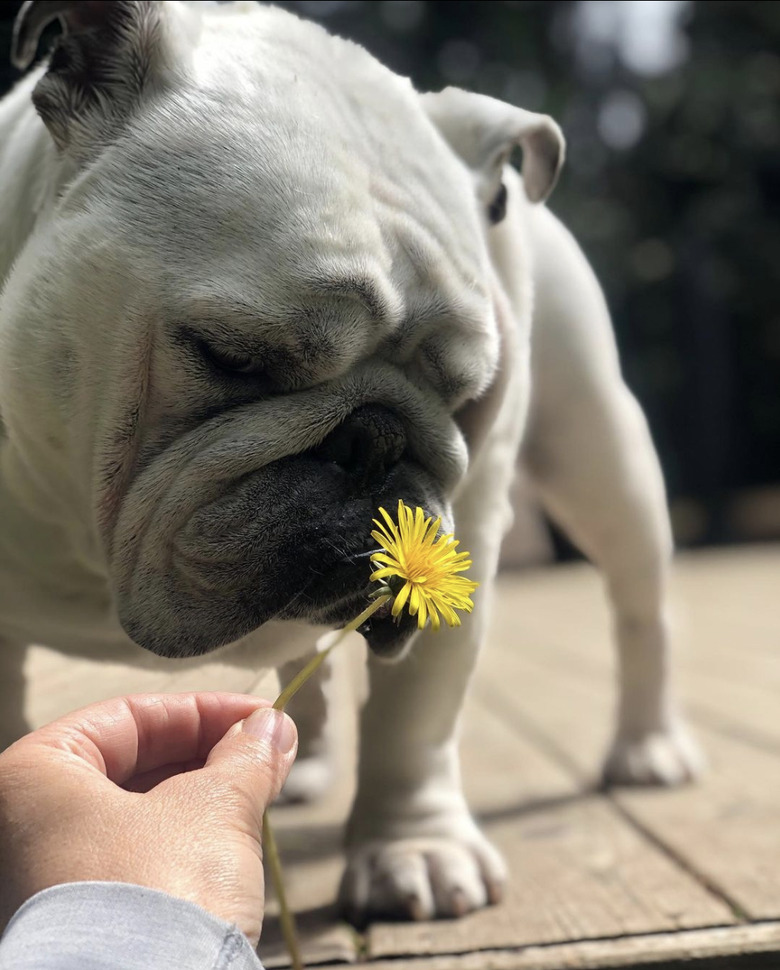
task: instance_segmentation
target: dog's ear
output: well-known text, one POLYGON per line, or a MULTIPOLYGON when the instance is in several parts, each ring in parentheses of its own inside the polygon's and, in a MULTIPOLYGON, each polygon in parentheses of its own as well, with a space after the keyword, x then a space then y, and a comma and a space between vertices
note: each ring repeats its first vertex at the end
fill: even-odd
POLYGON ((22 5, 14 24, 11 59, 16 67, 24 70, 34 59, 42 31, 58 18, 64 33, 57 39, 46 70, 32 93, 34 104, 58 147, 81 159, 113 138, 145 89, 162 79, 176 61, 181 46, 171 21, 186 20, 186 15, 179 9, 182 5, 143 0, 136 2, 121 0, 29 0, 22 5))
POLYGON ((545 200, 554 186, 564 159, 565 145, 561 130, 551 117, 524 110, 493 98, 450 87, 440 92, 421 95, 422 103, 429 117, 453 150, 474 173, 478 198, 485 206, 492 222, 500 222, 507 199, 501 180, 502 169, 514 148, 519 145, 523 152, 522 174, 526 194, 532 203, 545 200))

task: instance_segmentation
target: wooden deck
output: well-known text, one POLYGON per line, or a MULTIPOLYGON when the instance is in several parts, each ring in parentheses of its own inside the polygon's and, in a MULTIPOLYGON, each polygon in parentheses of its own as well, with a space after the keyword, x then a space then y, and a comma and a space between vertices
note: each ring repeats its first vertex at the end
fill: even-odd
MULTIPOLYGON (((501 578, 491 639, 469 705, 463 740, 464 777, 471 802, 486 830, 508 858, 513 877, 506 903, 458 921, 410 924, 376 923, 362 935, 335 921, 330 910, 341 868, 340 829, 352 790, 349 757, 344 758, 341 784, 320 804, 276 809, 275 814, 292 902, 299 912, 307 959, 313 965, 353 964, 356 970, 588 970, 629 967, 704 970, 780 969, 780 549, 767 546, 682 555, 678 560, 674 586, 680 630, 679 667, 689 714, 711 765, 703 783, 676 791, 623 790, 601 795, 593 786, 609 733, 613 700, 608 618, 597 575, 585 564, 509 574, 501 578)), ((249 664, 218 661, 184 671, 147 664, 130 672, 121 664, 62 659, 37 648, 27 662, 33 685, 26 707, 35 723, 88 700, 134 689, 253 688, 258 677, 249 664)), ((353 661, 358 651, 345 646, 341 656, 341 709, 348 710, 359 678, 353 661)), ((268 967, 286 966, 273 916, 269 915, 260 951, 268 967)))

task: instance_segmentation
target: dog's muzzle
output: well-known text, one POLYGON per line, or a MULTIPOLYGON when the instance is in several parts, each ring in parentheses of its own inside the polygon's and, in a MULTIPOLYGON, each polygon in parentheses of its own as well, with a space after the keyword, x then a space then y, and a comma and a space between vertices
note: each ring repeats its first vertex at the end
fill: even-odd
MULTIPOLYGON (((126 632, 141 646, 168 657, 201 654, 243 637, 270 620, 291 620, 338 627, 351 620, 368 605, 372 584, 370 554, 378 548, 370 533, 381 506, 393 514, 400 500, 448 523, 451 513, 448 498, 467 465, 465 442, 443 405, 398 376, 391 366, 375 364, 352 372, 341 383, 253 403, 216 416, 176 438, 142 467, 124 498, 112 539, 112 569, 118 614, 126 632)), ((377 653, 393 654, 409 640, 413 625, 378 616, 363 633, 377 653)))

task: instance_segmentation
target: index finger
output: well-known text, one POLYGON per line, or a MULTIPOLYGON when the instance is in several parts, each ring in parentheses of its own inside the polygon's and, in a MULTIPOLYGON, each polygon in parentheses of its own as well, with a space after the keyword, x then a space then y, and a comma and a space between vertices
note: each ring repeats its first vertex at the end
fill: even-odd
POLYGON ((146 694, 125 696, 94 704, 59 719, 22 738, 13 747, 41 745, 75 754, 118 785, 123 784, 136 775, 167 765, 205 758, 232 725, 245 718, 259 707, 272 706, 270 701, 248 695, 219 692, 193 692, 177 694, 146 694))

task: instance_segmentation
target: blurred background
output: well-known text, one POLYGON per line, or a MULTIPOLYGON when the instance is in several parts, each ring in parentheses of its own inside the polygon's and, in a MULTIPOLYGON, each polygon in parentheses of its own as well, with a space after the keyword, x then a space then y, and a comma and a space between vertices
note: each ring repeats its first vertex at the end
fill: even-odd
MULTIPOLYGON (((627 381, 646 410, 666 475, 677 541, 686 546, 780 538, 780 67, 780 3, 752 0, 510 0, 503 2, 426 2, 422 0, 292 0, 279 4, 359 42, 423 90, 456 84, 553 116, 561 123, 569 146, 564 176, 548 204, 576 234, 604 286, 613 316, 627 381)), ((7 59, 11 25, 20 2, 0 2, 0 93, 17 78, 7 59)), ((554 537, 558 557, 573 555, 561 537, 554 537)))

